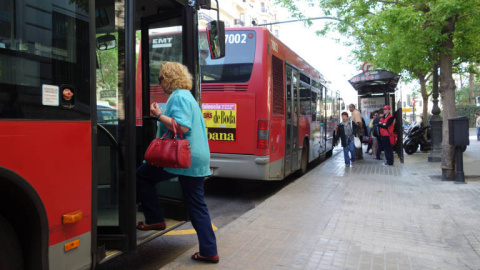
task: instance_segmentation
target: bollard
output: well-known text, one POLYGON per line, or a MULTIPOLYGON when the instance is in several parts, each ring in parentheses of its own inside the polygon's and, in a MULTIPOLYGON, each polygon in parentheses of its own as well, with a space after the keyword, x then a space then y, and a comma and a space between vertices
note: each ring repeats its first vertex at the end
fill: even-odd
POLYGON ((456 175, 455 184, 466 184, 464 175, 463 166, 463 153, 466 149, 466 146, 457 146, 455 147, 456 157, 456 175))

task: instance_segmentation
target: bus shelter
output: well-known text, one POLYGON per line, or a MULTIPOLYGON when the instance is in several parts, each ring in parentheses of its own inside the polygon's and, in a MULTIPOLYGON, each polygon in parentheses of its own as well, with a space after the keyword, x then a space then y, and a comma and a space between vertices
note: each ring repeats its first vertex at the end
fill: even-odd
POLYGON ((398 137, 397 143, 393 148, 402 163, 404 162, 403 149, 403 128, 401 90, 396 87, 401 76, 398 74, 385 70, 374 70, 360 73, 351 78, 349 82, 358 94, 358 108, 367 125, 370 123, 370 113, 383 107, 386 105, 390 105, 392 114, 395 118, 394 132, 396 132, 398 137))

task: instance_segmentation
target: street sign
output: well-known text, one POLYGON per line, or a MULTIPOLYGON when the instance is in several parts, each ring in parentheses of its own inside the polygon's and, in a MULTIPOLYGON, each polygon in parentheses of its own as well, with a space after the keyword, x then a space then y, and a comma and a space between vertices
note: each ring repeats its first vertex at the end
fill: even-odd
MULTIPOLYGON (((410 108, 406 107, 408 108, 402 108, 402 111, 403 113, 408 112, 412 112, 413 111, 411 107, 410 108)), ((415 107, 415 111, 416 113, 416 109, 415 107)))
POLYGON ((375 66, 370 62, 369 61, 365 62, 362 66, 362 71, 365 72, 370 70, 374 70, 375 66))

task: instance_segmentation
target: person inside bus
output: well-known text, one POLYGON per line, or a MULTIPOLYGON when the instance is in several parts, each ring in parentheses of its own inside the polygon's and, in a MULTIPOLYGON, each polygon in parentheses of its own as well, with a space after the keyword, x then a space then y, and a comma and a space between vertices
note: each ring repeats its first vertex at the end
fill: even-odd
POLYGON ((379 126, 380 128, 380 142, 382 146, 385 153, 386 162, 382 165, 389 166, 393 166, 394 163, 393 150, 392 146, 390 142, 390 134, 393 134, 395 118, 390 113, 391 108, 389 105, 385 105, 383 109, 384 111, 384 116, 380 120, 379 126))
POLYGON ((182 130, 185 139, 189 140, 191 147, 191 167, 184 169, 155 167, 145 162, 137 168, 136 175, 138 196, 141 203, 145 218, 145 222, 139 222, 136 228, 143 231, 148 230, 164 230, 166 226, 164 216, 156 193, 155 184, 178 176, 187 203, 189 215, 192 224, 197 233, 199 244, 199 251, 192 255, 192 259, 207 262, 216 263, 220 260, 217 251, 216 238, 212 228, 211 220, 204 197, 204 178, 210 175, 210 154, 205 125, 199 106, 190 91, 192 87, 192 77, 186 66, 176 62, 166 62, 161 67, 159 75, 159 82, 166 93, 170 95, 163 112, 156 102, 150 105, 150 112, 160 121, 157 138, 162 136, 168 129, 172 130, 171 118, 174 118, 182 130))
POLYGON ((342 122, 338 125, 336 134, 334 140, 334 144, 337 145, 338 143, 338 139, 340 138, 344 153, 345 167, 350 167, 351 164, 352 168, 355 164, 356 158, 355 153, 354 136, 358 134, 360 127, 353 121, 348 119, 348 113, 343 111, 341 115, 342 117, 342 122), (350 157, 349 155, 350 152, 350 157))

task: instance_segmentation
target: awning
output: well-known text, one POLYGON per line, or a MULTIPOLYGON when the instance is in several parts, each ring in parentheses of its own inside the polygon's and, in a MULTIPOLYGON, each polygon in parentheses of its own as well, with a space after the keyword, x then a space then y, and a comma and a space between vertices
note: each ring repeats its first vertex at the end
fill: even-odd
POLYGON ((382 94, 394 92, 401 75, 388 71, 384 70, 375 70, 361 73, 355 76, 348 81, 357 92, 359 96, 362 96, 374 94, 382 94))

